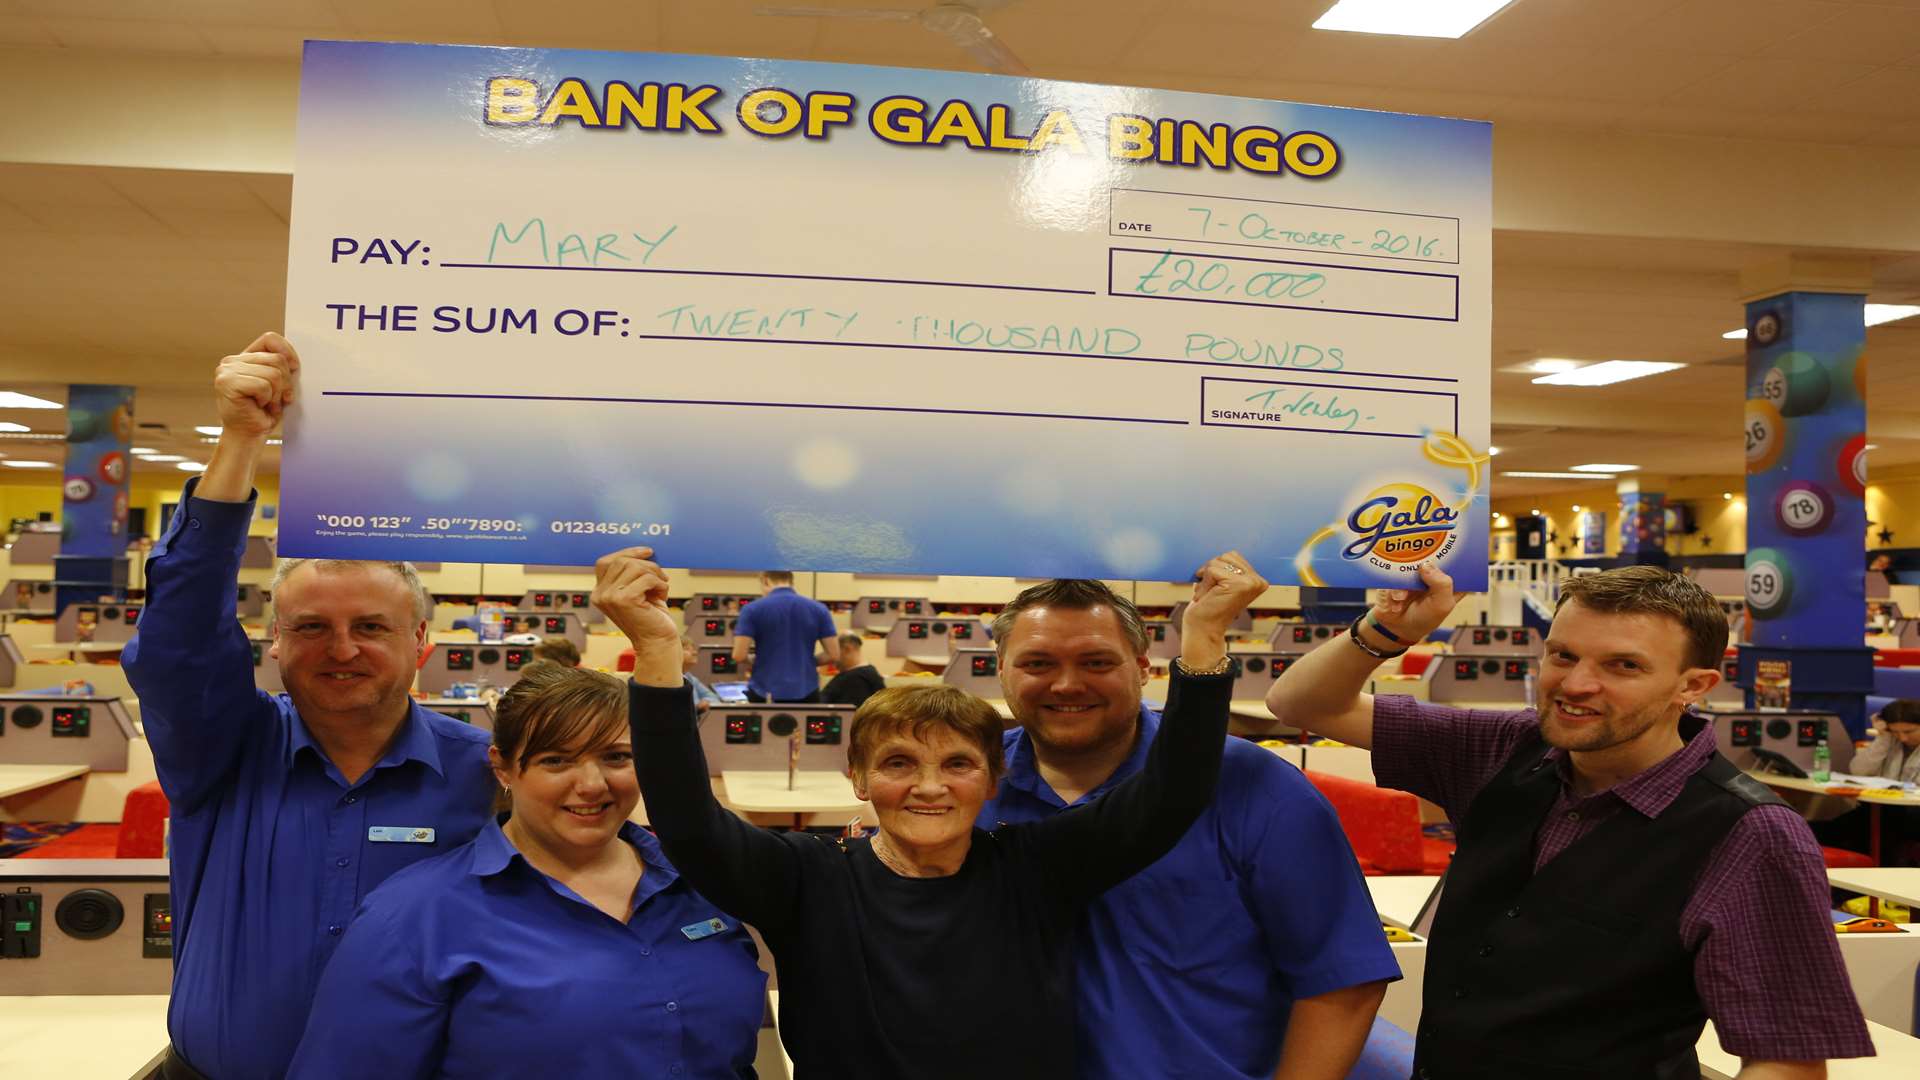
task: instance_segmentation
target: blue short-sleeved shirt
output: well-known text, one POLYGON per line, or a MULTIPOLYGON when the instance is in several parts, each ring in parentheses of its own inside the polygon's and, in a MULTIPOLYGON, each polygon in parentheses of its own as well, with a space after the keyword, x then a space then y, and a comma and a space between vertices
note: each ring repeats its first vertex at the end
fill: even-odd
POLYGON ((195 499, 196 477, 147 563, 148 603, 123 658, 171 811, 171 886, 176 950, 168 1026, 175 1048, 196 1069, 213 1077, 277 1077, 284 1071, 301 1034, 320 974, 365 895, 395 871, 468 842, 488 820, 494 784, 487 762, 487 733, 413 705, 393 745, 375 767, 350 786, 313 739, 288 696, 255 689, 250 641, 235 615, 238 568, 253 505, 195 499), (374 831, 405 842, 374 841, 374 831))
MULTIPOLYGON (((1360 984, 1400 977, 1361 873, 1332 809, 1298 770, 1263 748, 1229 737, 1215 801, 1170 854, 1097 900, 1089 909, 1077 947, 1079 1074, 1090 1079, 1130 1076, 1267 1080, 1277 1067, 1292 1001, 1360 984)), ((1067 807, 1038 773, 1032 744, 1023 729, 1006 733, 1007 770, 995 799, 982 808, 981 822, 1019 823, 1044 818, 1067 807)), ((1129 759, 1081 802, 1097 797, 1142 768, 1160 718, 1143 707, 1137 744, 1129 759)))
POLYGON ((814 658, 816 646, 822 639, 836 637, 839 632, 826 605, 799 595, 791 587, 779 587, 742 606, 734 632, 754 641, 754 665, 748 688, 773 700, 797 700, 819 691, 819 677, 814 658))
POLYGON ((290 1078, 378 1077, 387 1080, 489 1076, 636 1077, 694 1080, 751 1077, 765 1002, 765 978, 748 932, 684 882, 650 834, 628 822, 620 833, 645 864, 627 922, 614 919, 529 864, 492 822, 469 845, 397 874, 369 896, 321 981, 309 1024, 289 1074, 290 1078))

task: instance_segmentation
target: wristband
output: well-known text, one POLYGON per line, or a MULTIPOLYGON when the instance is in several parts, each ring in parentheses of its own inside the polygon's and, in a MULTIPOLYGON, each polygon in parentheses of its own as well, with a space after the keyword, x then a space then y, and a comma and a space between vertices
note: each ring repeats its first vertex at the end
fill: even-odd
POLYGON ((1354 646, 1375 659, 1383 661, 1400 657, 1408 651, 1406 646, 1394 651, 1383 651, 1375 648, 1362 639, 1359 632, 1364 615, 1356 617, 1353 623, 1349 628, 1347 636, 1354 646))
POLYGON ((1402 639, 1383 624, 1370 607, 1365 613, 1366 621, 1376 632, 1389 641, 1397 645, 1406 646, 1412 644, 1402 639))

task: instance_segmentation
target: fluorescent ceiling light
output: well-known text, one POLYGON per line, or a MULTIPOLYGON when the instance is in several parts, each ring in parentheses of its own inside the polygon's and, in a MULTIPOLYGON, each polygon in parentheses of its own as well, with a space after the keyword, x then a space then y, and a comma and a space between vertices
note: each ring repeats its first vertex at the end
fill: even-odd
POLYGON ((1570 471, 1578 473, 1599 473, 1612 474, 1636 471, 1640 466, 1629 464, 1605 463, 1591 463, 1571 466, 1570 471))
MULTIPOLYGON (((1864 325, 1870 327, 1901 320, 1920 314, 1920 305, 1897 305, 1868 303, 1864 305, 1864 325)), ((1748 336, 1745 328, 1725 332, 1721 337, 1731 340, 1744 340, 1748 336)))
POLYGON ((1554 374, 1574 370, 1582 366, 1584 362, 1579 360, 1559 358, 1541 358, 1530 363, 1527 369, 1537 374, 1554 374))
POLYGON ((141 460, 158 463, 173 462, 178 462, 186 460, 183 456, 179 455, 151 454, 141 455, 141 460))
POLYGON ((1541 376, 1531 380, 1536 384, 1579 386, 1601 386, 1671 371, 1686 366, 1675 362, 1612 360, 1588 365, 1566 372, 1541 376))
POLYGON ((0 422, 0 432, 29 432, 31 429, 27 426, 11 422, 0 422))
POLYGON ((174 466, 179 470, 198 473, 206 470, 207 466, 198 462, 186 461, 181 461, 174 466))
POLYGON ((219 436, 222 432, 222 427, 218 426, 196 426, 194 430, 199 433, 211 436, 219 436))
POLYGON ((0 408, 37 409, 60 409, 66 407, 60 403, 11 391, 0 391, 0 408))
POLYGON ((1500 475, 1515 478, 1561 479, 1584 480, 1599 480, 1611 478, 1607 476, 1588 473, 1536 471, 1505 471, 1500 475))
POLYGON ((12 468, 54 468, 55 464, 51 462, 14 459, 0 460, 0 465, 12 468))
POLYGON ((1513 0, 1339 0, 1313 24, 1314 29, 1409 36, 1459 38, 1509 4, 1513 0))
POLYGON ((138 447, 131 447, 129 451, 133 455, 138 456, 151 455, 159 452, 152 448, 138 447))

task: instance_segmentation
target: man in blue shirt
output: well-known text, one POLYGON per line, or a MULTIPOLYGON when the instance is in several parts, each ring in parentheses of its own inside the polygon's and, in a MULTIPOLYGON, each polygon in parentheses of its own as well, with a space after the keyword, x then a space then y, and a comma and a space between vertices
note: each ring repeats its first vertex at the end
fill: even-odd
POLYGON ((839 631, 825 605, 794 592, 791 572, 768 571, 759 575, 764 597, 742 606, 736 625, 732 657, 743 664, 753 652, 752 671, 748 687, 748 698, 761 702, 818 702, 820 689, 815 653, 816 646, 830 657, 836 653, 839 631))
MULTIPOLYGON (((1169 855, 1096 901, 1081 929, 1078 968, 1080 1075, 1087 1078, 1137 1076, 1248 1080, 1341 1080, 1363 1048, 1387 983, 1400 975, 1354 857, 1332 810, 1294 767, 1254 744, 1230 738, 1214 803, 1169 855)), ((1096 797, 1142 768, 1160 719, 1140 703, 1149 670, 1147 634, 1133 605, 1097 581, 1055 580, 1028 588, 1004 609, 993 625, 1003 689, 1019 729, 1006 734, 1007 772, 980 821, 1018 823, 1043 818, 1096 797)))
POLYGON ((295 394, 299 359, 286 339, 269 332, 221 363, 213 382, 223 431, 205 474, 188 485, 168 529, 146 562, 148 601, 124 659, 171 811, 171 882, 177 948, 168 1028, 173 1044, 162 1077, 262 1078, 282 1076, 301 1035, 322 969, 364 895, 394 871, 472 839, 488 819, 493 787, 484 732, 419 708, 408 694, 426 638, 427 597, 408 564, 297 560, 282 565, 274 586, 273 652, 289 692, 272 696, 254 688, 250 641, 234 616, 238 569, 253 508, 252 478, 266 440, 295 394))

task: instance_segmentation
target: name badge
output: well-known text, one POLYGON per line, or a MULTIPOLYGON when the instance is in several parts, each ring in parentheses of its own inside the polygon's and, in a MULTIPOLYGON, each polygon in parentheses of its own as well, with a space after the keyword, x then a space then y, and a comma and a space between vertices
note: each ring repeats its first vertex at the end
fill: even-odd
POLYGON ((435 829, 426 827, 384 826, 369 826, 368 831, 368 841, 373 842, 431 844, 435 839, 435 829))
POLYGON ((697 941, 722 932, 727 929, 726 923, 716 916, 705 921, 683 926, 679 931, 691 941, 697 941))

